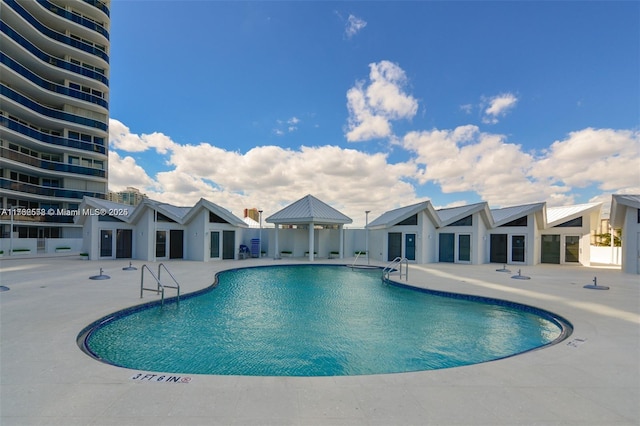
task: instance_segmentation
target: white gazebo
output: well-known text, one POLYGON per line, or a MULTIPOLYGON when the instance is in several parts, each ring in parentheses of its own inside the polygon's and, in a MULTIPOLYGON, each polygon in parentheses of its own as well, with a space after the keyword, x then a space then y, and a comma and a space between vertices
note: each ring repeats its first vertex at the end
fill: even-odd
POLYGON ((278 241, 278 232, 280 225, 294 225, 298 226, 303 225, 308 226, 309 236, 309 247, 308 254, 310 262, 314 260, 314 230, 315 226, 337 225, 339 230, 339 257, 344 258, 344 232, 343 228, 345 224, 352 223, 352 219, 348 217, 332 207, 316 198, 311 195, 308 195, 266 218, 266 223, 271 223, 275 225, 275 250, 276 256, 279 252, 278 241))

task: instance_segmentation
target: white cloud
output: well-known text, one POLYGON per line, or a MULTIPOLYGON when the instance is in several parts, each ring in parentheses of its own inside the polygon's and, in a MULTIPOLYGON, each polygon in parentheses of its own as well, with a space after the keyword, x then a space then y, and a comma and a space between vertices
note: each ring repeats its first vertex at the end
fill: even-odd
POLYGON ((571 132, 565 140, 555 141, 536 164, 532 174, 540 179, 546 178, 552 181, 560 181, 572 186, 580 188, 595 184, 603 191, 629 192, 640 193, 640 135, 640 131, 589 128, 578 131, 571 132))
POLYGON ((469 125, 450 130, 438 130, 408 133, 403 140, 404 147, 417 154, 416 162, 424 167, 418 178, 420 183, 432 182, 438 184, 444 193, 451 193, 472 191, 477 193, 484 200, 495 206, 503 206, 538 201, 545 201, 553 198, 562 204, 570 204, 573 200, 567 193, 569 188, 562 185, 551 185, 536 180, 530 176, 531 167, 534 159, 530 154, 524 153, 519 145, 507 143, 502 135, 481 133, 476 126, 469 125))
POLYGON ((130 185, 137 188, 152 188, 155 183, 147 174, 142 167, 136 164, 135 159, 130 156, 121 157, 116 151, 109 151, 109 172, 108 176, 109 182, 109 189, 115 191, 123 190, 130 185))
POLYGON ((489 106, 484 111, 483 122, 489 124, 494 124, 498 123, 498 117, 503 117, 514 108, 519 99, 516 96, 510 93, 504 93, 488 99, 489 106))
POLYGON ((114 119, 110 119, 109 124, 109 139, 110 147, 120 150, 130 152, 142 152, 148 149, 154 149, 161 154, 165 154, 173 147, 174 143, 169 137, 161 133, 155 132, 151 134, 144 134, 140 135, 131 133, 129 128, 119 121, 114 119))
POLYGON ((578 189, 593 185, 607 193, 615 192, 640 193, 640 173, 637 168, 640 163, 640 137, 637 131, 589 128, 569 134, 568 139, 554 142, 549 149, 537 154, 524 152, 521 146, 507 142, 504 136, 480 132, 476 126, 469 125, 450 130, 437 130, 409 133, 402 139, 403 147, 416 154, 416 162, 422 169, 417 178, 421 184, 432 182, 438 184, 445 193, 474 191, 495 207, 547 200, 549 205, 564 205, 573 204, 578 189))
POLYGON ((403 91, 407 81, 405 73, 398 65, 388 61, 370 64, 369 86, 365 86, 364 81, 358 81, 347 93, 347 106, 349 111, 347 140, 351 142, 363 141, 378 138, 383 138, 392 136, 391 120, 408 119, 413 118, 417 112, 418 106, 417 100, 403 91))
MULTIPOLYGON (((151 198, 177 205, 192 205, 201 198, 205 198, 226 208, 241 216, 243 209, 249 207, 261 207, 267 216, 309 193, 328 203, 352 218, 356 224, 364 225, 364 210, 371 210, 375 216, 389 209, 416 200, 415 187, 407 181, 417 173, 413 162, 390 164, 385 154, 379 153, 371 154, 335 146, 303 147, 295 150, 274 146, 258 146, 245 153, 231 151, 206 143, 195 145, 182 145, 171 140, 166 170, 150 178, 132 157, 121 158, 114 150, 110 154, 110 168, 109 179, 110 189, 121 189, 126 186, 135 186, 151 198)), ((138 136, 120 132, 120 138, 135 138, 138 136)))
POLYGON ((367 22, 360 18, 350 14, 348 18, 346 23, 345 34, 347 38, 351 38, 354 36, 364 28, 367 26, 367 22))

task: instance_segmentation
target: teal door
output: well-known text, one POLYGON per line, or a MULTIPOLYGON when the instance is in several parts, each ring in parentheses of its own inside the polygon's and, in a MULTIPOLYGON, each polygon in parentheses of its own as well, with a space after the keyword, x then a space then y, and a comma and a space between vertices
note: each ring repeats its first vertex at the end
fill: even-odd
POLYGON ((218 231, 211 231, 210 238, 210 258, 220 258, 220 232, 218 231))
POLYGON ((454 263, 454 250, 455 234, 451 233, 440 233, 439 236, 439 262, 447 262, 454 263))
POLYGON ((416 244, 416 235, 414 234, 406 234, 405 237, 405 257, 409 260, 415 260, 416 244))
POLYGON ((490 263, 500 263, 507 264, 507 234, 490 234, 490 263))
POLYGON ((467 234, 460 234, 458 237, 458 262, 471 262, 471 235, 467 234))
POLYGON ((512 248, 511 252, 512 258, 512 262, 525 262, 525 235, 513 235, 511 239, 512 239, 512 248))

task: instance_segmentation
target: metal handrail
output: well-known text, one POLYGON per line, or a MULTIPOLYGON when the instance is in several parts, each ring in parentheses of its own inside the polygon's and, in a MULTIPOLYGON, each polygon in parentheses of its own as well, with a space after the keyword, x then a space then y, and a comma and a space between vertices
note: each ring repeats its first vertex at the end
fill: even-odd
POLYGON ((351 266, 352 269, 355 265, 361 253, 361 251, 358 251, 358 252, 354 261, 351 266))
POLYGON ((165 288, 173 288, 177 289, 177 303, 179 304, 180 289, 179 285, 173 276, 163 264, 160 264, 158 270, 158 275, 157 277, 146 264, 141 267, 140 294, 140 298, 143 298, 143 291, 153 291, 157 294, 161 294, 161 304, 163 307, 164 303, 165 288), (160 266, 163 266, 164 268, 174 281, 176 285, 174 286, 167 285, 163 285, 159 278, 160 272, 160 266), (144 274, 145 268, 156 282, 156 288, 144 288, 144 274))
POLYGON ((397 257, 385 267, 382 272, 382 280, 389 280, 391 272, 395 271, 397 266, 399 267, 398 272, 399 270, 399 278, 402 279, 403 273, 402 268, 403 262, 405 265, 405 273, 404 271, 405 280, 408 280, 408 259, 405 257, 397 257))
POLYGON ((177 289, 178 304, 179 302, 180 290, 180 286, 177 280, 176 279, 163 263, 158 264, 158 275, 157 273, 158 280, 160 280, 161 274, 161 270, 164 269, 171 278, 175 284, 175 286, 167 285, 165 283, 164 287, 177 289))

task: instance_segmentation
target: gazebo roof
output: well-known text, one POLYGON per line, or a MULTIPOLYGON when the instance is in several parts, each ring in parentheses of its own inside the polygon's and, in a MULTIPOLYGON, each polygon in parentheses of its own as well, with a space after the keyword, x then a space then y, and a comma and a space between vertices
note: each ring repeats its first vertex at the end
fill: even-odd
POLYGON ((310 223, 323 224, 343 224, 352 223, 352 219, 348 217, 332 207, 311 195, 308 195, 295 202, 266 218, 266 222, 277 224, 306 224, 310 223))

